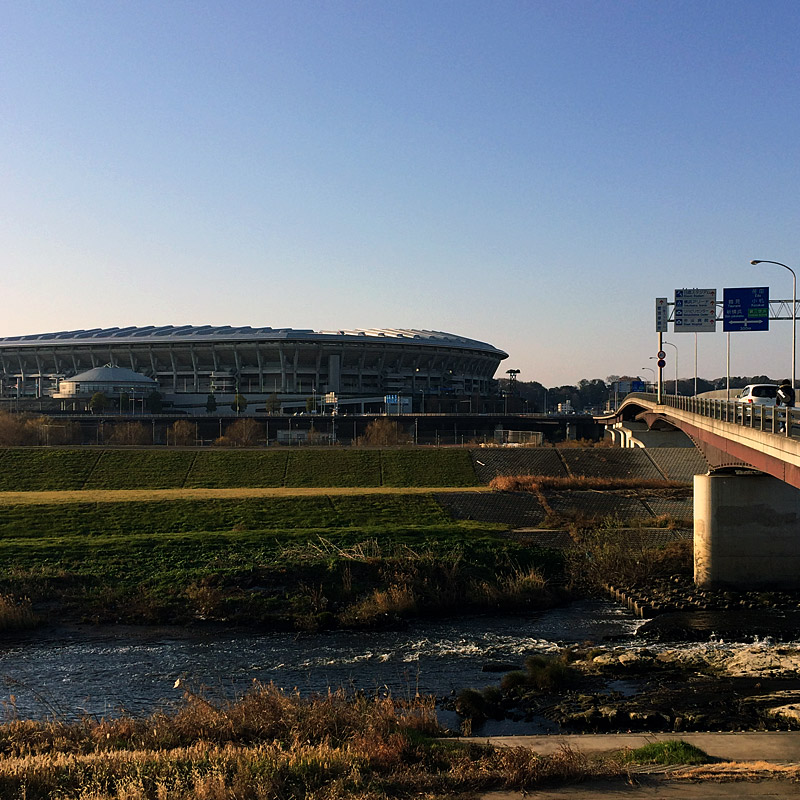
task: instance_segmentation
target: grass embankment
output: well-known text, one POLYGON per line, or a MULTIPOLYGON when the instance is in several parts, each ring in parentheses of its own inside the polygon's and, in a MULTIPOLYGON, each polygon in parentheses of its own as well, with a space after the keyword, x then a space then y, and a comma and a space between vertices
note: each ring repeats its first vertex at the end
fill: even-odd
POLYGON ((451 797, 494 789, 525 789, 595 777, 618 777, 628 772, 621 759, 592 761, 569 748, 549 757, 521 748, 493 748, 435 740, 443 732, 436 723, 432 699, 421 698, 399 703, 387 697, 370 699, 337 693, 310 699, 284 693, 271 686, 256 686, 248 695, 233 703, 217 706, 187 691, 184 706, 174 714, 159 713, 146 718, 84 719, 71 723, 56 721, 14 721, 0 726, 0 796, 38 800, 55 797, 67 800, 93 800, 170 798, 174 800, 230 800, 237 798, 272 798, 372 800, 376 798, 451 797))
POLYGON ((200 619, 296 628, 366 625, 412 615, 554 602, 544 584, 554 560, 498 539, 496 526, 454 522, 421 487, 454 488, 478 484, 467 450, 193 450, 0 449, 0 492, 27 492, 24 503, 5 499, 0 527, 0 590, 6 602, 0 605, 0 627, 19 627, 21 619, 30 621, 30 608, 18 598, 29 598, 35 610, 53 620, 76 616, 96 621, 183 622, 200 619), (245 495, 235 497, 110 500, 108 493, 117 491, 227 492, 245 495), (315 491, 315 496, 247 497, 247 490, 315 491), (338 490, 382 489, 386 494, 341 495, 338 490))
POLYGON ((330 449, 221 451, 215 450, 95 450, 10 448, 0 451, 0 492, 28 491, 265 487, 463 487, 479 485, 468 451, 461 449, 408 450, 330 449))
POLYGON ((184 622, 206 620, 305 629, 382 624, 413 615, 504 608, 547 607, 556 601, 546 582, 562 568, 556 553, 530 548, 498 537, 498 526, 452 521, 429 494, 244 498, 233 500, 78 503, 67 505, 5 505, 0 520, 0 594, 31 599, 34 609, 54 620, 77 617, 98 622, 184 622))

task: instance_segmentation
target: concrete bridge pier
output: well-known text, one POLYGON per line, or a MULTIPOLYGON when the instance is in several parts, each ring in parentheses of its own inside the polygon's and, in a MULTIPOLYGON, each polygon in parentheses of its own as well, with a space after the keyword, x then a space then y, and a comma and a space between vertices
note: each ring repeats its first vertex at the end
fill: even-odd
POLYGON ((734 474, 718 472, 694 476, 694 581, 700 588, 775 589, 800 589, 800 491, 775 477, 759 473, 734 474))

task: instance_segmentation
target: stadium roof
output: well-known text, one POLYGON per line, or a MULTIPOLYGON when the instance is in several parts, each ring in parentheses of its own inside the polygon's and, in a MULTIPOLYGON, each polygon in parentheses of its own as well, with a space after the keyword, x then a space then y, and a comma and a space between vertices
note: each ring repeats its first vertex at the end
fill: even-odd
POLYGON ((176 342, 237 340, 289 340, 296 341, 325 339, 343 341, 360 340, 385 341, 389 340, 482 350, 498 354, 504 359, 507 355, 490 344, 444 332, 412 329, 359 329, 328 331, 316 331, 305 329, 258 327, 170 325, 162 326, 95 328, 91 329, 5 337, 0 337, 0 346, 7 345, 29 346, 63 344, 73 345, 83 343, 91 344, 102 343, 107 344, 133 342, 176 342))

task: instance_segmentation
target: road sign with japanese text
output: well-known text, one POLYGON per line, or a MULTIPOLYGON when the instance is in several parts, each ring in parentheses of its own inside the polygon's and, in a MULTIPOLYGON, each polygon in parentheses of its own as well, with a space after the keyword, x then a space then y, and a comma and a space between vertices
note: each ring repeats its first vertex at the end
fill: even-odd
POLYGON ((668 319, 669 315, 668 298, 656 298, 656 332, 668 332, 668 319))
POLYGON ((674 295, 674 319, 673 324, 674 332, 714 332, 716 328, 716 289, 676 289, 674 295))
POLYGON ((764 331, 769 330, 769 287, 750 287, 748 288, 725 288, 723 296, 723 331, 764 331))

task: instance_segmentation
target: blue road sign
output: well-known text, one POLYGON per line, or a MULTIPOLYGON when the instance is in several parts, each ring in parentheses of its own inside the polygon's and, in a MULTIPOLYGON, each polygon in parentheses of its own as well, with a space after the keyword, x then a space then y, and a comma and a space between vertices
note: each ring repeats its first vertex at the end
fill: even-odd
POLYGON ((769 331, 769 287, 750 287, 748 288, 725 288, 723 298, 723 331, 769 331))

